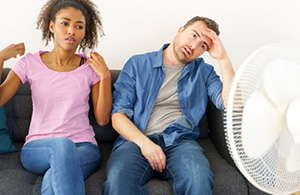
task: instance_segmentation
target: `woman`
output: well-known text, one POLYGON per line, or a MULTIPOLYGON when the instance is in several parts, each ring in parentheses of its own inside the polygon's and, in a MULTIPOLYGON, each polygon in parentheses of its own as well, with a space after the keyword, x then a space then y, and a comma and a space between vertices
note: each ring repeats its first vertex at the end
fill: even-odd
MULTIPOLYGON (((88 117, 90 92, 92 98, 95 116, 99 125, 104 125, 109 122, 112 102, 111 91, 111 78, 110 73, 103 58, 97 52, 91 52, 89 57, 83 54, 74 54, 78 50, 93 49, 97 43, 97 29, 103 36, 101 20, 94 4, 87 0, 50 0, 43 7, 37 22, 38 28, 42 29, 43 37, 47 45, 50 40, 54 40, 54 48, 49 52, 40 51, 34 54, 28 53, 14 66, 0 88, 0 107, 4 105, 16 92, 23 83, 29 82, 32 93, 33 111, 28 134, 21 152, 21 160, 25 169, 37 174, 44 174, 42 186, 42 194, 84 194, 84 179, 97 170, 100 164, 100 155, 94 135, 94 131, 90 125, 88 117)), ((25 44, 21 44, 11 45, 0 51, 0 77, 2 72, 4 61, 25 53, 25 44)))

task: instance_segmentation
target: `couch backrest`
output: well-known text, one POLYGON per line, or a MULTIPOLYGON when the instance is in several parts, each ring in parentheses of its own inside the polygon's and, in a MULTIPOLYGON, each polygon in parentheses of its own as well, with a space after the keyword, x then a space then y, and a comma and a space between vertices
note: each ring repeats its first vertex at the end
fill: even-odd
MULTIPOLYGON (((14 141, 20 142, 24 142, 26 135, 27 135, 32 113, 32 104, 30 87, 28 83, 24 83, 26 84, 22 85, 15 95, 7 102, 5 106, 8 126, 11 138, 14 141)), ((96 122, 94 115, 92 103, 90 100, 90 108, 91 108, 89 113, 90 123, 93 127, 95 132, 95 136, 98 142, 110 142, 115 140, 118 135, 112 127, 110 122, 107 126, 99 126, 96 122)), ((208 136, 209 132, 208 124, 206 114, 205 114, 201 120, 199 124, 200 138, 204 138, 208 136)), ((117 79, 120 72, 120 70, 110 70, 111 74, 112 82, 112 89, 114 89, 113 85, 117 79)), ((9 68, 4 68, 2 73, 1 84, 5 78, 10 70, 9 68)))

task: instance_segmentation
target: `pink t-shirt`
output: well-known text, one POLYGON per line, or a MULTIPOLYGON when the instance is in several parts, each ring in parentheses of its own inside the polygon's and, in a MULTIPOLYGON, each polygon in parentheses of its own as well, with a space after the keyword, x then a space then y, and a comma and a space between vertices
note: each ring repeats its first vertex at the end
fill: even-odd
POLYGON ((94 135, 95 135, 92 127, 89 122, 88 114, 89 110, 89 97, 92 86, 100 80, 99 76, 94 72, 92 68, 88 65, 89 61, 86 55, 77 54, 87 59, 86 63, 74 70, 69 72, 57 72, 50 69, 42 62, 40 55, 44 53, 42 50, 34 54, 28 53, 19 61, 16 64, 12 69, 16 73, 23 83, 29 82, 32 94, 33 110, 31 121, 28 134, 26 138, 26 143, 34 140, 52 138, 62 137, 71 139, 74 143, 83 142, 90 142, 97 145, 94 135))

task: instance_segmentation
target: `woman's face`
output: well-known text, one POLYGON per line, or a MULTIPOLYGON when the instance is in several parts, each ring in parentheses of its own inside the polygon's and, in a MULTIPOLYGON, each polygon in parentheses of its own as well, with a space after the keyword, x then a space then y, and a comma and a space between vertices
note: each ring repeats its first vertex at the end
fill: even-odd
POLYGON ((58 47, 66 51, 71 51, 75 52, 78 46, 81 42, 85 35, 86 21, 84 16, 80 10, 75 9, 71 7, 70 7, 59 10, 56 14, 55 17, 55 21, 50 21, 49 29, 53 34, 54 39, 55 47, 58 47))

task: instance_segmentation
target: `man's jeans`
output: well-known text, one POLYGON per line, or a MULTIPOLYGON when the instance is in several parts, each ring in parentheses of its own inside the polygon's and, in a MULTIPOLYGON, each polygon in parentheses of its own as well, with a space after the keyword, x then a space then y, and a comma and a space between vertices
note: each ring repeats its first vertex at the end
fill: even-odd
POLYGON ((75 144, 70 139, 64 138, 53 138, 49 139, 31 141, 24 146, 21 151, 21 160, 24 168, 36 174, 45 174, 42 183, 42 194, 59 194, 68 195, 83 194, 85 193, 84 184, 84 180, 95 171, 99 168, 100 162, 100 153, 98 147, 93 144, 85 142, 75 144))
POLYGON ((139 147, 135 144, 131 142, 127 142, 121 145, 113 151, 107 164, 106 173, 107 181, 103 184, 104 194, 115 195, 128 195, 147 194, 146 183, 152 178, 156 176, 160 177, 169 181, 173 189, 173 194, 187 194, 191 195, 195 194, 200 195, 208 195, 212 194, 212 190, 214 183, 214 176, 210 169, 209 163, 200 145, 194 140, 188 138, 184 138, 177 144, 166 148, 162 136, 157 134, 149 136, 152 141, 160 146, 165 154, 167 159, 165 170, 161 173, 153 170, 152 169, 148 162, 141 153, 139 147))

